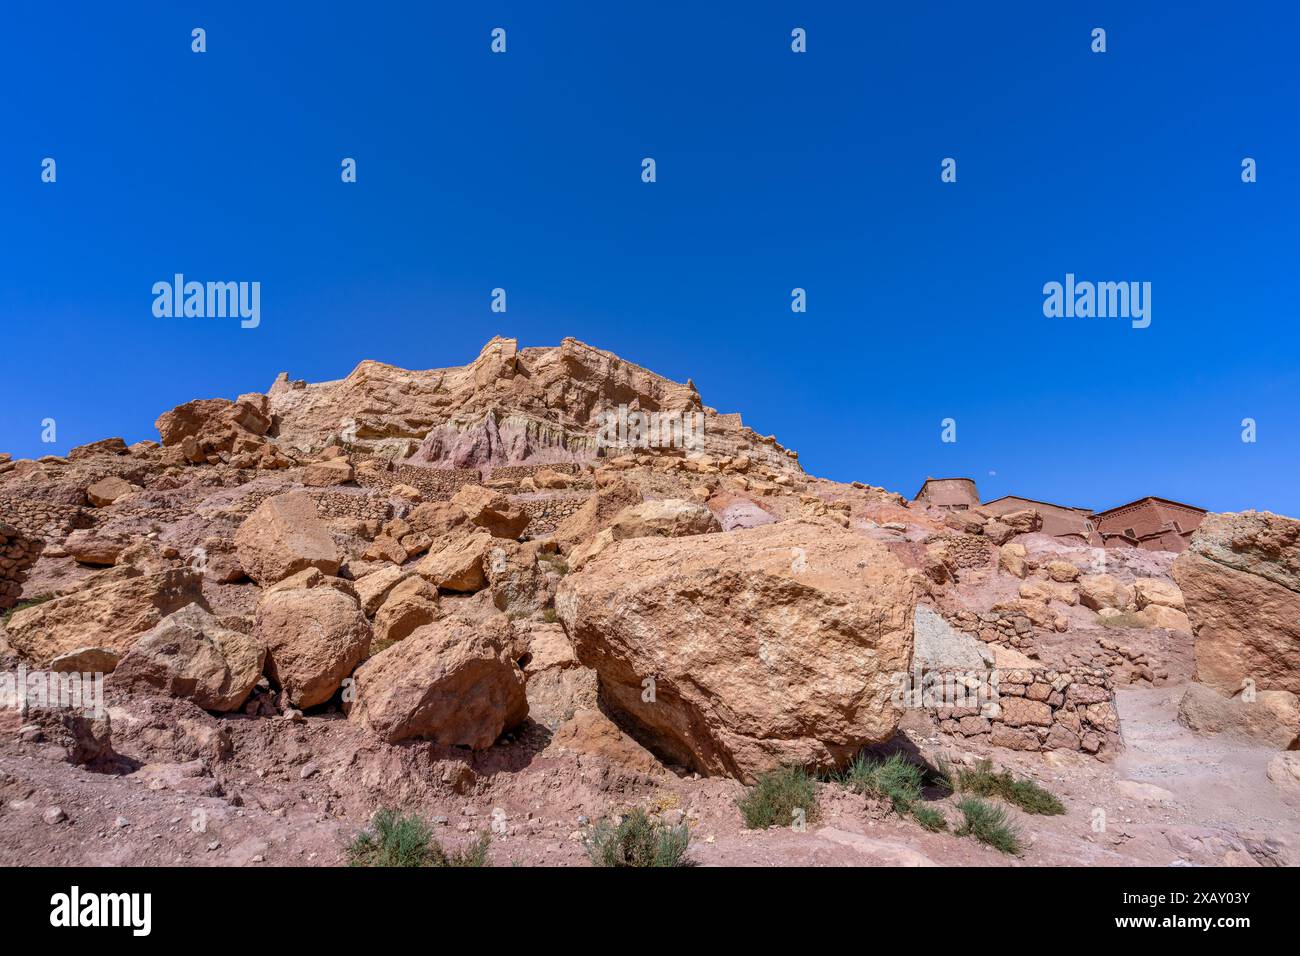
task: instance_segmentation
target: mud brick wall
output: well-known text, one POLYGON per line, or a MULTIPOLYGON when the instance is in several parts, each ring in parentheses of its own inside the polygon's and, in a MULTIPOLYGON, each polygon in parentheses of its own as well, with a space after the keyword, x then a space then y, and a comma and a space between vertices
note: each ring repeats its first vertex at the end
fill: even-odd
POLYGON ((0 523, 0 611, 12 608, 19 600, 26 571, 35 561, 45 543, 37 537, 29 537, 12 524, 0 523))
POLYGON ((94 522, 90 509, 77 505, 38 499, 28 496, 0 495, 0 522, 12 525, 24 535, 40 539, 46 542, 61 542, 72 529, 92 526, 94 522))
POLYGON ((1098 754, 1116 751, 1120 746, 1118 716, 1114 706, 1114 692, 1106 670, 1098 668, 1077 668, 1065 670, 1037 669, 999 671, 995 698, 975 707, 934 706, 929 708, 943 732, 1000 747, 1024 751, 1067 750, 1098 754))
POLYGON ((954 626, 986 643, 1003 645, 1023 650, 1034 646, 1035 629, 1031 620, 1023 613, 1007 611, 992 611, 979 613, 963 610, 956 613, 949 622, 954 626))
POLYGON ((539 538, 554 531, 562 521, 579 510, 589 495, 562 495, 544 498, 514 499, 531 518, 523 534, 529 538, 539 538))

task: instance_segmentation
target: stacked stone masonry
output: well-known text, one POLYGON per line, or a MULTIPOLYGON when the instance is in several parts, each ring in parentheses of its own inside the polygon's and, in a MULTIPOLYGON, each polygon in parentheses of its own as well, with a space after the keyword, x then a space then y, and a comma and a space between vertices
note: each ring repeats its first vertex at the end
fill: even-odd
POLYGON ((19 600, 26 570, 35 562, 44 543, 39 539, 27 536, 12 524, 0 523, 0 611, 12 608, 19 600))
MULTIPOLYGON (((1120 749, 1119 726, 1111 681, 1105 669, 1083 667, 1060 671, 1044 668, 989 672, 988 686, 994 689, 991 698, 978 703, 971 698, 971 706, 945 706, 942 701, 928 707, 942 732, 999 747, 1023 751, 1065 750, 1099 754, 1120 749)), ((960 695, 945 698, 956 703, 966 702, 960 695)))

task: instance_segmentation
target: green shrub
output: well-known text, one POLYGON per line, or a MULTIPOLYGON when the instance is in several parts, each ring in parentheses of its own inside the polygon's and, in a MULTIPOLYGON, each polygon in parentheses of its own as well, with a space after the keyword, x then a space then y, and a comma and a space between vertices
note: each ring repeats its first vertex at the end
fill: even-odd
POLYGON ((1057 797, 1031 780, 1024 778, 1017 779, 1008 770, 995 771, 990 760, 985 759, 972 768, 963 768, 957 774, 957 786, 962 792, 984 797, 998 797, 1019 807, 1027 813, 1042 815, 1060 815, 1066 812, 1065 807, 1057 797))
POLYGON ((774 826, 788 826, 796 822, 795 809, 804 811, 804 821, 810 823, 820 819, 816 780, 802 767, 786 767, 763 774, 737 803, 745 822, 745 827, 751 829, 765 829, 774 826))
POLYGON ((486 833, 482 834, 463 850, 453 854, 447 854, 434 838, 431 826, 418 815, 400 815, 389 809, 382 809, 374 815, 370 828, 359 833, 346 850, 348 866, 385 867, 480 867, 488 865, 486 856, 491 837, 486 833))
POLYGON ((851 790, 868 796, 890 800, 896 812, 902 814, 907 812, 913 804, 921 799, 925 776, 924 769, 906 760, 901 754, 895 753, 883 760, 860 754, 841 776, 841 782, 851 790))
POLYGON ((947 821, 943 813, 937 809, 917 801, 910 809, 911 816, 915 819, 918 824, 928 831, 933 832, 939 832, 947 829, 947 821))
POLYGON ((616 825, 605 818, 598 822, 584 840, 586 851, 593 864, 599 867, 673 867, 686 866, 685 856, 690 837, 688 828, 684 825, 673 827, 651 821, 643 810, 635 809, 616 825))
POLYGON ((1007 818, 1006 810, 977 797, 966 797, 957 803, 957 808, 963 813, 964 821, 955 832, 958 836, 972 836, 979 841, 1007 854, 1019 854, 1021 850, 1021 837, 1007 818))

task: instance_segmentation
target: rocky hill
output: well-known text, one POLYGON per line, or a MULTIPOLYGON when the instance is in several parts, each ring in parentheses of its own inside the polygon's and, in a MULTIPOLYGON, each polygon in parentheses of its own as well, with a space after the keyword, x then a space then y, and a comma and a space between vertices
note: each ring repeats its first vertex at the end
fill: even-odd
POLYGON ((1296 863, 1300 717, 1300 522, 1266 513, 1209 516, 1184 554, 1082 546, 1044 534, 1041 514, 943 510, 861 482, 841 484, 806 475, 793 451, 703 404, 698 391, 572 339, 541 349, 497 337, 468 365, 414 372, 365 360, 343 380, 311 384, 280 375, 267 393, 193 400, 158 417, 159 442, 101 441, 37 460, 0 459, 0 656, 0 863, 338 863, 379 807, 421 815, 450 847, 487 835, 489 861, 567 864, 595 861, 614 822, 636 811, 680 837, 695 863, 934 863, 1296 863), (971 797, 1004 804, 1016 841, 982 839, 969 819, 971 797))

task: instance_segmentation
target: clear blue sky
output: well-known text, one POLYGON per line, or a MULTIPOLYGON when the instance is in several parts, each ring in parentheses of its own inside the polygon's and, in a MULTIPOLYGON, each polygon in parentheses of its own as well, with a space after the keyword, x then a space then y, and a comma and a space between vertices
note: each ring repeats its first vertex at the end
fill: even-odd
POLYGON ((186 399, 266 389, 280 370, 311 381, 343 377, 364 357, 421 369, 467 362, 494 333, 545 346, 569 334, 678 380, 693 377, 707 402, 798 450, 811 473, 913 492, 927 475, 975 476, 986 498, 1012 493, 1101 508, 1152 493, 1222 510, 1256 507, 1300 515, 1300 71, 1296 67, 1297 3, 1001 3, 334 3, 168 2, 80 3, 5 5, 0 15, 0 233, 1 450, 32 457, 102 437, 155 438, 154 417, 186 399), (191 279, 260 281, 261 327, 244 331, 234 319, 155 319, 151 286, 179 271, 191 279), (1044 318, 1042 285, 1070 272, 1083 279, 1152 282, 1152 322, 1044 318), (342 157, 358 159, 358 183, 340 182, 342 157), (490 289, 507 289, 509 312, 490 312, 490 289), (790 290, 808 289, 808 313, 791 313, 790 290), (490 53, 490 30, 507 29, 507 54, 490 53), (958 159, 958 182, 940 183, 942 158, 958 159), (191 53, 190 30, 205 27, 209 52, 191 53), (790 52, 793 27, 807 28, 808 53, 790 52), (1090 52, 1090 30, 1107 29, 1107 53, 1090 52), (57 420, 58 442, 41 444, 41 419, 57 420), (1240 162, 1257 159, 1259 182, 1242 184, 1240 162), (1240 441, 1242 418, 1258 420, 1258 442, 1240 441), (57 183, 39 181, 45 156, 57 159, 57 183), (657 183, 640 182, 645 156, 657 159, 657 183), (945 417, 957 420, 957 443, 939 441, 945 417))

